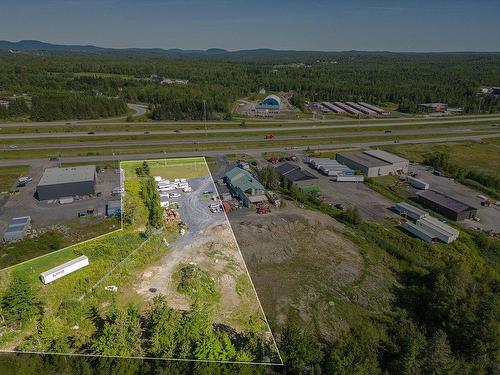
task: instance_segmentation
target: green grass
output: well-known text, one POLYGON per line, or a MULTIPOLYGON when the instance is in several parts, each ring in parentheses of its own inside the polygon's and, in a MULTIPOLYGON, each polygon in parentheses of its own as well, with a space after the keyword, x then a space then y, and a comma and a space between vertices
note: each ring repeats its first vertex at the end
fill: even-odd
MULTIPOLYGON (((208 171, 204 157, 194 157, 192 158, 163 159, 147 160, 150 170, 150 174, 153 176, 160 176, 166 179, 182 178, 189 179, 206 175, 208 171)), ((143 160, 138 161, 125 161, 121 163, 121 166, 125 171, 127 178, 134 178, 136 168, 141 167, 143 160)))
POLYGON ((437 152, 447 152, 450 156, 450 162, 467 170, 477 170, 489 174, 500 175, 500 162, 494 162, 499 160, 500 150, 500 138, 494 138, 478 142, 473 141, 461 142, 434 143, 432 144, 412 144, 381 146, 380 148, 417 162, 422 162, 429 156, 437 152))
POLYGON ((7 191, 13 188, 20 177, 27 175, 29 170, 29 166, 11 166, 9 167, 0 167, 0 192, 7 191))

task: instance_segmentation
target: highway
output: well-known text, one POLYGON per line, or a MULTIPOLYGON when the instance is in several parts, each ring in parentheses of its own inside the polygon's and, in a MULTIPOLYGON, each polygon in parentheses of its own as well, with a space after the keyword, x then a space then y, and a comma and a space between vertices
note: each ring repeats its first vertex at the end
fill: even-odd
MULTIPOLYGON (((383 123, 362 123, 354 127, 354 125, 326 125, 316 126, 314 125, 286 127, 280 126, 256 128, 246 128, 242 127, 221 129, 209 129, 205 130, 201 129, 175 130, 147 130, 148 135, 165 135, 188 134, 218 134, 233 133, 278 132, 289 131, 312 130, 343 129, 402 126, 427 125, 465 124, 470 123, 476 123, 486 121, 498 121, 500 126, 500 116, 484 118, 474 118, 432 121, 407 121, 383 123)), ((91 135, 89 132, 64 132, 42 133, 0 134, 0 139, 46 138, 83 137, 110 136, 118 136, 145 135, 145 131, 125 131, 109 132, 93 131, 91 135)), ((155 123, 148 123, 151 125, 157 124, 155 123)), ((198 125, 203 125, 199 122, 198 125)))
MULTIPOLYGON (((319 124, 322 128, 326 126, 320 124, 333 124, 340 122, 352 123, 353 125, 364 126, 368 125, 375 126, 383 126, 391 124, 410 125, 408 124, 424 123, 428 124, 435 123, 446 123, 484 121, 498 121, 500 118, 500 114, 488 114, 484 115, 470 115, 451 117, 426 117, 404 118, 355 119, 344 118, 334 119, 323 119, 319 120, 307 119, 266 119, 262 120, 250 119, 245 120, 248 125, 260 124, 319 124)), ((93 124, 101 126, 110 125, 124 125, 122 124, 151 126, 158 125, 176 125, 180 127, 183 125, 205 125, 200 121, 161 121, 135 122, 115 121, 118 119, 123 119, 126 117, 122 116, 112 119, 88 120, 74 120, 43 122, 14 122, 0 123, 0 128, 15 127, 37 127, 65 125, 91 125, 93 124)), ((133 116, 139 116, 145 113, 147 110, 144 105, 134 104, 128 104, 130 108, 137 110, 133 116)), ((208 121, 206 125, 213 125, 230 124, 240 128, 241 121, 208 121)), ((266 127, 260 129, 274 129, 277 127, 266 127)), ((291 127, 293 130, 297 127, 291 127)), ((311 127, 309 125, 305 128, 311 127)))
MULTIPOLYGON (((91 142, 67 143, 60 142, 56 143, 18 145, 14 147, 5 145, 0 148, 6 151, 15 150, 29 150, 62 149, 88 148, 97 147, 101 148, 110 147, 145 146, 171 145, 182 144, 196 144, 198 145, 229 142, 233 143, 256 142, 261 142, 266 140, 261 136, 244 137, 198 138, 153 140, 141 134, 143 139, 139 140, 132 140, 124 141, 114 140, 99 142, 91 142)), ((489 126, 476 127, 478 128, 452 129, 447 128, 439 129, 422 129, 393 131, 387 134, 385 131, 365 132, 352 132, 344 133, 324 134, 279 136, 272 140, 267 140, 267 142, 295 140, 317 139, 319 141, 323 139, 352 138, 376 136, 391 137, 428 134, 428 135, 441 134, 455 134, 482 131, 486 133, 496 133, 500 138, 500 128, 493 128, 489 126)))
MULTIPOLYGON (((68 157, 63 157, 57 162, 51 162, 46 158, 11 160, 0 160, 0 166, 30 165, 39 168, 49 165, 55 165, 59 163, 93 163, 102 161, 125 160, 148 159, 175 157, 204 156, 219 157, 226 153, 234 153, 234 150, 214 150, 212 151, 191 151, 175 152, 147 153, 119 155, 103 155, 68 157)), ((363 148, 394 144, 394 141, 374 141, 372 142, 344 143, 333 144, 292 147, 278 147, 246 149, 240 151, 251 155, 258 156, 265 152, 287 152, 302 153, 307 150, 322 149, 363 148)), ((446 137, 442 137, 426 139, 419 139, 401 140, 397 144, 412 144, 431 143, 469 141, 479 141, 483 139, 494 138, 498 138, 499 134, 487 134, 483 135, 476 135, 456 137, 452 138, 446 137)))

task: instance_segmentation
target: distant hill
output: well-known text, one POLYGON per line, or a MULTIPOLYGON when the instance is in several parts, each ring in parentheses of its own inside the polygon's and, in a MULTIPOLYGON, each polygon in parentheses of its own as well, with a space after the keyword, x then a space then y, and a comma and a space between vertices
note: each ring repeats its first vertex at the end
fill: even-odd
POLYGON ((35 40, 23 40, 16 42, 4 41, 0 41, 0 52, 7 53, 88 53, 103 54, 163 56, 177 58, 198 58, 203 59, 207 58, 222 59, 237 61, 251 60, 256 61, 264 60, 285 62, 290 61, 298 61, 331 60, 341 56, 350 56, 373 55, 381 54, 385 55, 392 54, 397 55, 398 53, 383 51, 376 52, 360 51, 329 52, 319 51, 277 50, 263 48, 261 49, 230 51, 218 48, 212 48, 205 50, 186 50, 175 48, 171 49, 153 48, 108 48, 89 45, 64 45, 48 43, 35 40))

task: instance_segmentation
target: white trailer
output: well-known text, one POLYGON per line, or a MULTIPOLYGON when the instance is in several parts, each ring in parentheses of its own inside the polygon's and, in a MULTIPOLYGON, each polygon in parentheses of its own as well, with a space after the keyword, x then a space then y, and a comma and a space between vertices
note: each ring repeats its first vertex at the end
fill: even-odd
POLYGON ((40 278, 44 284, 48 284, 60 278, 80 269, 89 265, 89 261, 87 256, 81 256, 77 258, 62 264, 45 272, 41 273, 40 278))
POLYGON ((425 190, 429 189, 429 184, 426 182, 413 177, 408 176, 407 180, 410 185, 416 188, 421 190, 425 190))
POLYGON ((336 177, 336 181, 339 182, 363 182, 364 180, 364 176, 362 175, 344 176, 339 175, 336 177))

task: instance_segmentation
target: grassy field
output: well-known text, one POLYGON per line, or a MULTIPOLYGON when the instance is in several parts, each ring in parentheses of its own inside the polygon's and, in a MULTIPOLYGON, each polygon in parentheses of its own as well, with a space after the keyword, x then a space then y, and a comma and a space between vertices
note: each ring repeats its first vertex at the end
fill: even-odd
MULTIPOLYGON (((151 175, 154 176, 160 176, 166 179, 172 179, 179 178, 189 179, 202 176, 207 174, 207 165, 203 157, 197 157, 193 158, 163 159, 148 160, 147 162, 149 166, 151 175)), ((142 165, 142 161, 125 161, 121 163, 121 167, 124 169, 127 176, 134 176, 136 168, 140 167, 142 165)))
POLYGON ((447 152, 450 156, 450 162, 459 166, 467 170, 476 170, 495 175, 500 175, 500 162, 498 162, 500 154, 500 138, 494 138, 478 142, 471 141, 467 142, 454 142, 427 144, 411 144, 382 146, 381 148, 397 154, 410 160, 421 162, 430 155, 437 152, 447 152))
POLYGON ((28 166, 12 166, 8 167, 0 167, 0 193, 9 190, 13 188, 17 180, 21 177, 28 174, 29 168, 28 166))

